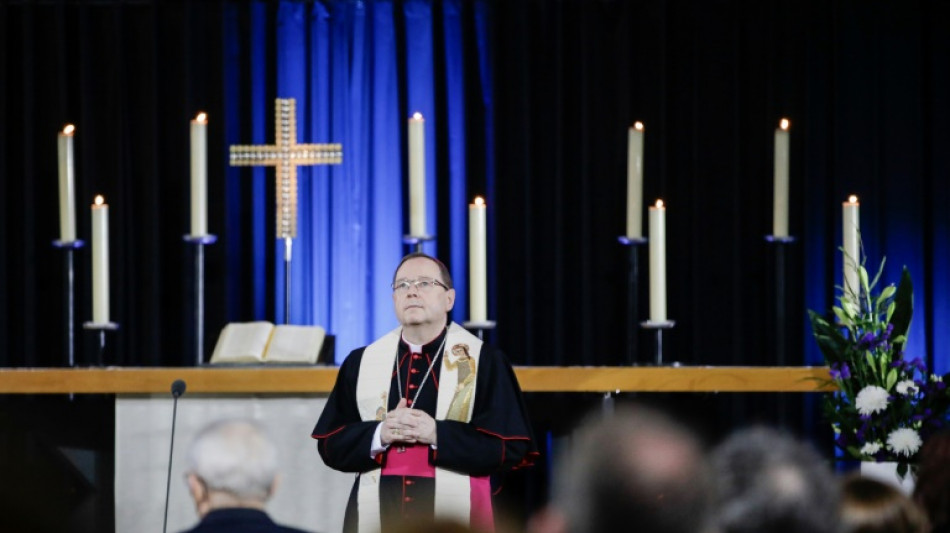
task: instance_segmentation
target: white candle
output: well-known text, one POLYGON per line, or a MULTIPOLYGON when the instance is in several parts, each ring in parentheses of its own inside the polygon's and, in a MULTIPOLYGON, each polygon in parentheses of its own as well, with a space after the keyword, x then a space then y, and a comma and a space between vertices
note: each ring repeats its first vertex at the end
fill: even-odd
POLYGON ((844 255, 842 263, 844 272, 843 279, 846 296, 858 296, 860 292, 858 269, 860 262, 860 247, 859 235, 860 229, 859 206, 857 195, 851 195, 848 200, 842 204, 843 222, 842 229, 843 251, 844 255))
POLYGON ((76 240, 76 231, 74 163, 73 159, 74 149, 74 139, 75 127, 68 123, 58 135, 59 191, 60 217, 60 242, 72 242, 76 240))
POLYGON ((424 118, 417 111, 409 120, 408 132, 409 148, 409 196, 410 218, 410 235, 415 236, 426 236, 425 163, 424 118))
POLYGON ((201 112, 191 122, 190 129, 191 151, 191 236, 203 236, 207 234, 207 129, 208 120, 205 113, 201 112))
POLYGON ((93 299, 93 323, 104 324, 109 322, 109 239, 108 216, 108 205, 104 203, 104 198, 100 195, 96 195, 95 202, 91 207, 92 217, 92 269, 93 277, 92 281, 93 299))
POLYGON ((476 197, 473 203, 469 205, 469 255, 470 263, 469 267, 470 273, 470 322, 487 322, 487 282, 486 221, 486 206, 482 197, 476 197))
POLYGON ((780 126, 775 130, 774 141, 774 185, 773 198, 774 202, 773 217, 773 237, 786 237, 790 234, 788 229, 789 219, 789 120, 784 118, 780 122, 780 126))
POLYGON ((642 197, 643 175, 643 155, 644 127, 642 123, 638 121, 628 131, 628 157, 627 210, 627 228, 626 237, 631 238, 642 239, 642 197))
POLYGON ((666 307, 665 221, 665 207, 662 200, 657 200, 655 206, 649 206, 649 266, 650 288, 650 322, 663 322, 667 321, 666 307))

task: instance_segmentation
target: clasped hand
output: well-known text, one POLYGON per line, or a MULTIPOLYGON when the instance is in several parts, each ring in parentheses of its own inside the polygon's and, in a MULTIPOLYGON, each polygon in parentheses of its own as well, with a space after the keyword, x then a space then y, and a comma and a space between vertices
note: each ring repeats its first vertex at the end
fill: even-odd
POLYGON ((387 413, 383 422, 380 437, 381 441, 387 445, 397 442, 406 443, 418 443, 436 445, 437 436, 435 420, 425 412, 407 407, 407 400, 402 398, 396 408, 387 413))

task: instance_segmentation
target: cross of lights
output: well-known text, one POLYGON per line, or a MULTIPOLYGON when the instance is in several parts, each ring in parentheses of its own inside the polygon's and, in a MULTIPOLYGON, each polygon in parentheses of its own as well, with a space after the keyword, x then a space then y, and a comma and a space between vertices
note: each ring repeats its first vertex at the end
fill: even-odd
POLYGON ((230 150, 230 166, 276 166, 276 238, 291 239, 296 238, 297 228, 297 167, 303 165, 317 165, 338 164, 342 162, 342 144, 297 144, 296 135, 296 104, 293 98, 286 99, 278 98, 275 103, 275 145, 231 145, 230 150))

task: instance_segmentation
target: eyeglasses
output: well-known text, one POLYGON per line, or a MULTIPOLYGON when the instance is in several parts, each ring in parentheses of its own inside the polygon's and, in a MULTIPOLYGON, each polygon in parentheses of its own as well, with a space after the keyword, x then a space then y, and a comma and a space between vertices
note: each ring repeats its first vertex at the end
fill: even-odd
POLYGON ((401 280, 394 282, 391 286, 394 292, 401 293, 407 293, 411 286, 420 291, 428 291, 437 286, 441 287, 446 290, 448 290, 447 286, 438 280, 427 278, 422 278, 415 280, 401 280))

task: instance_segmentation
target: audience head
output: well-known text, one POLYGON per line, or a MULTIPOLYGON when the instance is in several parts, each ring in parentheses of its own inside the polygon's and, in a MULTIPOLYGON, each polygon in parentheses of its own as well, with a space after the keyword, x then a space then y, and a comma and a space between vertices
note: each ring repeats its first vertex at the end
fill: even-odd
POLYGON ((582 425, 574 435, 568 452, 560 456, 556 472, 551 506, 532 520, 531 528, 540 531, 557 531, 573 533, 610 533, 635 529, 640 533, 695 533, 706 529, 711 503, 708 469, 700 443, 690 431, 658 412, 643 407, 619 406, 612 412, 595 416, 582 425))
POLYGON ((906 495, 897 488, 880 481, 858 475, 853 475, 844 479, 842 486, 841 503, 841 513, 842 533, 926 533, 929 529, 928 521, 923 511, 906 495))
POLYGON ((200 431, 191 445, 187 459, 188 483, 200 517, 212 510, 222 508, 246 507, 262 509, 274 491, 277 474, 277 452, 275 447, 265 436, 263 431, 253 422, 244 420, 226 420, 210 424, 200 431))
POLYGON ((811 446, 777 430, 762 428, 751 428, 736 432, 714 449, 711 459, 717 484, 717 527, 721 533, 747 533, 767 531, 774 533, 834 533, 838 526, 839 484, 829 467, 811 446))
POLYGON ((934 533, 950 533, 950 431, 945 431, 927 437, 920 451, 917 475, 913 498, 928 515, 934 533))

